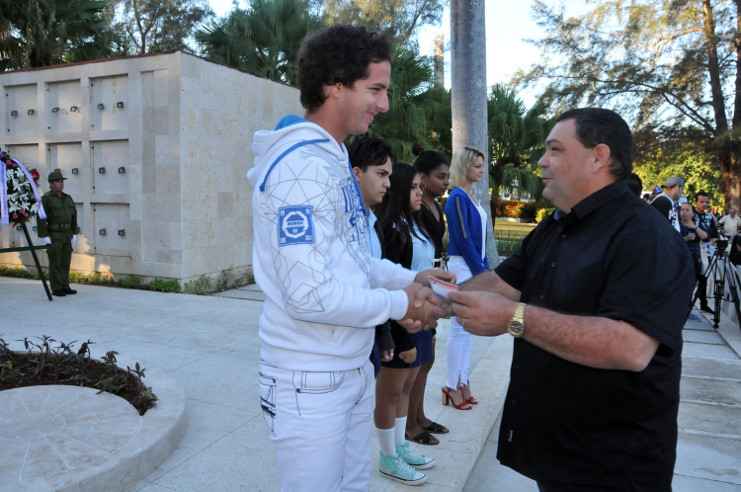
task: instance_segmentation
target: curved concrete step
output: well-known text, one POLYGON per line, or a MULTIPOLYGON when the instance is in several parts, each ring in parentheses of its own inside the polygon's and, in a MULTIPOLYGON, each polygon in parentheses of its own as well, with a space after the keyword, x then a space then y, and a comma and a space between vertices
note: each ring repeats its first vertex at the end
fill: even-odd
POLYGON ((177 386, 158 383, 154 388, 159 399, 156 406, 149 409, 143 417, 123 398, 91 388, 59 385, 32 386, 0 391, 0 447, 3 451, 3 458, 0 462, 0 491, 27 491, 123 491, 149 474, 167 458, 180 442, 186 430, 184 393, 177 386))

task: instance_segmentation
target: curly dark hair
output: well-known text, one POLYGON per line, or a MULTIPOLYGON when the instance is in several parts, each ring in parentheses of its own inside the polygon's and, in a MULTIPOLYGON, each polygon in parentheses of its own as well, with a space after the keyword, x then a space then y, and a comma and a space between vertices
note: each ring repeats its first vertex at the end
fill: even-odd
POLYGON ((301 104, 310 113, 322 106, 327 97, 324 93, 324 86, 330 86, 339 83, 348 88, 353 88, 355 81, 369 77, 369 64, 385 61, 391 62, 393 57, 393 45, 389 38, 383 34, 366 28, 347 25, 334 25, 310 34, 303 40, 298 57, 298 84, 301 104))

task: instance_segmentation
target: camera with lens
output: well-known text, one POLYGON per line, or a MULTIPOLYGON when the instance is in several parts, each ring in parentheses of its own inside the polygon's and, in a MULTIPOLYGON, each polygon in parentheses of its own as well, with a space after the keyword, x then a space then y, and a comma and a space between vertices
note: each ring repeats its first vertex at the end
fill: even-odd
POLYGON ((727 249, 729 242, 728 238, 724 236, 720 236, 717 240, 716 246, 717 244, 718 251, 723 251, 727 249))

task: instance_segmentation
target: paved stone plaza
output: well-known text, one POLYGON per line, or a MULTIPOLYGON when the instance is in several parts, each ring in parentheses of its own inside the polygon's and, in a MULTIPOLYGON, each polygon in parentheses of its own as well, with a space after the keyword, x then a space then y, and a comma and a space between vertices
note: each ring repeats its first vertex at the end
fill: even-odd
MULTIPOLYGON (((78 434, 80 419, 72 421, 61 415, 43 424, 19 423, 18 396, 11 391, 0 393, 0 447, 15 450, 0 457, 0 491, 89 490, 161 492, 279 491, 274 455, 258 405, 257 374, 259 347, 256 322, 262 307, 260 291, 252 286, 212 296, 196 296, 83 285, 76 286, 79 295, 48 301, 40 282, 0 277, 0 336, 20 351, 22 337, 48 335, 64 343, 92 340, 91 352, 96 359, 111 349, 118 352, 119 366, 141 364, 146 370, 145 382, 160 396, 160 404, 138 420, 117 403, 91 417, 95 439, 78 434), (114 429, 110 439, 127 443, 110 449, 101 439, 100 428, 114 429), (115 425, 106 422, 119 407, 127 415, 115 425), (59 434, 73 437, 75 445, 59 444, 59 434), (40 452, 30 455, 28 449, 48 449, 45 459, 40 452), (57 445, 39 446, 38 438, 57 445), (74 455, 87 457, 77 462, 74 455)), ((678 457, 674 485, 675 491, 741 491, 741 329, 724 319, 717 332, 702 315, 700 321, 690 321, 686 324, 678 457)), ((440 436, 440 445, 421 450, 438 459, 423 488, 428 491, 536 491, 535 484, 496 462, 496 425, 508 379, 512 341, 510 337, 474 340, 472 384, 480 404, 467 413, 440 405, 448 327, 444 321, 438 329, 437 361, 430 375, 425 403, 428 416, 452 429, 449 434, 440 436)), ((373 472, 369 488, 371 492, 408 489, 373 472)), ((65 397, 71 404, 58 406, 77 416, 88 406, 87 395, 65 397)), ((374 440, 372 458, 377 460, 377 447, 374 440)), ((103 402, 115 397, 96 395, 103 402)))

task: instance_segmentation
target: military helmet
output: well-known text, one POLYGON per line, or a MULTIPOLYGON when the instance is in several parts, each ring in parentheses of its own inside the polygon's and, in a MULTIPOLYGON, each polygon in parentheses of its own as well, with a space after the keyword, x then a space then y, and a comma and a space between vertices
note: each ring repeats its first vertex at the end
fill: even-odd
POLYGON ((48 178, 48 182, 50 182, 58 180, 65 180, 68 178, 63 177, 62 173, 60 169, 55 169, 49 174, 48 178))

